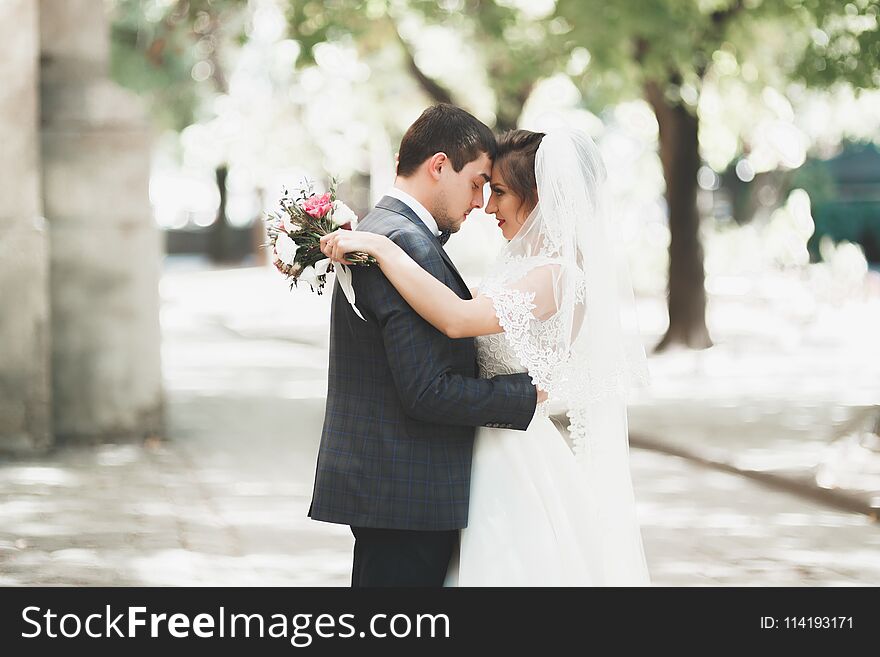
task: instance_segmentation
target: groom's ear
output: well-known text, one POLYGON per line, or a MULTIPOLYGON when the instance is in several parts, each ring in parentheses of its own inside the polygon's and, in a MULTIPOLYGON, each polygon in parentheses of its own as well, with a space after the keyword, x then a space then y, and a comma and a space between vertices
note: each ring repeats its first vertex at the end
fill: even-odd
POLYGON ((428 161, 428 171, 432 178, 439 180, 444 166, 449 166, 449 160, 445 153, 439 152, 433 155, 428 161))

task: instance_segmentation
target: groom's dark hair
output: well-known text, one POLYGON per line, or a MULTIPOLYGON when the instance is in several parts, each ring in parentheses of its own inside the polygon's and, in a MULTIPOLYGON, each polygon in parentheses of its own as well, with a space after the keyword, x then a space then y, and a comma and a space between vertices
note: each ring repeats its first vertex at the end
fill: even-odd
POLYGON ((457 173, 468 163, 476 159, 484 152, 493 160, 497 149, 495 138, 490 128, 463 109, 453 105, 443 103, 427 108, 409 128, 402 139, 398 155, 397 175, 406 177, 412 175, 423 162, 439 152, 446 154, 457 173))

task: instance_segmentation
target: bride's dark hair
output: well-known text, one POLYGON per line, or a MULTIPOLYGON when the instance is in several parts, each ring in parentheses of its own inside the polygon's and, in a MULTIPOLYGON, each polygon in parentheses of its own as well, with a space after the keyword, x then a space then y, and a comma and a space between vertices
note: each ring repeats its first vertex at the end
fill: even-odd
POLYGON ((499 168, 506 185, 515 194, 530 208, 534 208, 538 201, 537 187, 535 169, 536 153, 545 133, 535 132, 524 130, 508 130, 498 140, 494 166, 499 168))

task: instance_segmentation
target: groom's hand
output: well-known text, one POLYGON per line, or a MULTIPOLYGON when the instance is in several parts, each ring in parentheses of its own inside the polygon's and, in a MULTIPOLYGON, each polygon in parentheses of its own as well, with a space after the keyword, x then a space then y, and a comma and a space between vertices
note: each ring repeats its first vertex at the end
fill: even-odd
POLYGON ((541 403, 547 400, 548 398, 548 393, 541 389, 536 387, 537 393, 537 403, 541 403))

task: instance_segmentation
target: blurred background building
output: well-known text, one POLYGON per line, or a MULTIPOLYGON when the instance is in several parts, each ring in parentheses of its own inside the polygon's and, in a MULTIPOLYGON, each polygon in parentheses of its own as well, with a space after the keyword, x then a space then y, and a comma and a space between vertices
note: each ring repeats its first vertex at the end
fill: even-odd
POLYGON ((845 143, 840 153, 831 159, 810 161, 804 167, 802 175, 803 184, 813 203, 813 213, 816 229, 808 244, 812 262, 817 262, 822 259, 820 248, 822 238, 826 236, 835 243, 848 242, 860 245, 864 252, 867 263, 875 269, 880 268, 880 153, 875 143, 845 143))

